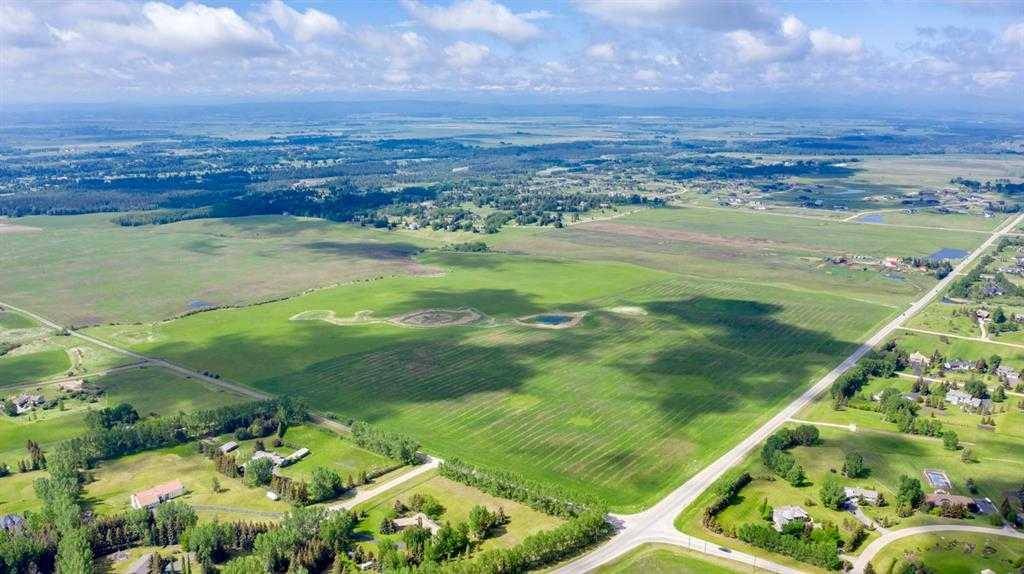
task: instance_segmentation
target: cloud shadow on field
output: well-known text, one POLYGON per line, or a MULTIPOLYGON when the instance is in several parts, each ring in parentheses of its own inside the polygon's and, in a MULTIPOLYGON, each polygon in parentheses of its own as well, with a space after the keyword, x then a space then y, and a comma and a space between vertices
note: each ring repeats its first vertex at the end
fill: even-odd
MULTIPOLYGON (((402 328, 385 325, 338 326, 312 321, 278 339, 252 337, 243 332, 224 334, 202 349, 180 341, 156 348, 151 354, 179 361, 201 370, 211 370, 234 380, 232 365, 266 365, 266 376, 237 380, 270 392, 305 397, 317 408, 372 420, 384 419, 399 405, 455 400, 493 391, 517 391, 525 383, 559 362, 597 363, 610 369, 639 396, 655 402, 663 414, 683 420, 710 413, 729 412, 758 403, 773 403, 808 383, 811 377, 836 361, 857 343, 835 340, 831 335, 782 323, 775 317, 783 308, 757 301, 700 297, 686 299, 640 302, 650 315, 631 324, 633 329, 657 328, 636 352, 619 353, 619 328, 603 323, 600 312, 590 315, 581 327, 555 331, 514 327, 478 327, 402 328)), ((452 291, 417 290, 401 307, 408 309, 455 308, 471 307, 503 319, 551 310, 551 306, 539 304, 534 297, 511 288, 452 291)), ((558 307, 569 310, 576 306, 564 304, 558 307)), ((390 313, 377 310, 382 317, 390 313)))
POLYGON ((302 243, 302 247, 320 254, 331 256, 392 261, 397 260, 410 260, 422 251, 420 247, 407 243, 361 242, 352 242, 324 240, 302 243))

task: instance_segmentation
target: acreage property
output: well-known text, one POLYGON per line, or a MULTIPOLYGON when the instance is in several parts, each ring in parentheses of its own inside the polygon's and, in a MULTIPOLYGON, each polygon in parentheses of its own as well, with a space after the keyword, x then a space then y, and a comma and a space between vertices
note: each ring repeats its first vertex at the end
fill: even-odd
POLYGON ((637 509, 655 500, 755 428, 808 382, 821 375, 894 312, 891 307, 841 296, 725 279, 696 278, 619 263, 562 260, 499 254, 440 254, 420 257, 421 264, 445 268, 445 276, 393 278, 324 290, 283 301, 241 309, 211 311, 159 324, 98 327, 91 334, 273 393, 303 397, 319 409, 372 422, 418 438, 428 452, 515 471, 583 493, 596 494, 620 509, 637 509), (335 317, 352 317, 369 309, 378 317, 392 317, 420 310, 472 308, 490 319, 485 323, 419 329, 386 323, 350 324, 290 320, 304 311, 333 311, 335 317), (577 326, 563 329, 540 329, 515 322, 515 318, 553 312, 587 312, 577 326))

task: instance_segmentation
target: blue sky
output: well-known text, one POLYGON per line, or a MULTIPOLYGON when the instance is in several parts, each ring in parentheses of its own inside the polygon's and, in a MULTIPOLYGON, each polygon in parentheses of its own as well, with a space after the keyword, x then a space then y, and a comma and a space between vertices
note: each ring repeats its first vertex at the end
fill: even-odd
POLYGON ((569 0, 562 2, 483 0, 419 0, 322 2, 305 0, 36 1, 0 0, 0 95, 3 103, 87 102, 209 102, 399 98, 465 99, 507 101, 600 101, 689 105, 890 105, 1003 110, 1024 107, 1024 2, 760 2, 693 0, 569 0))

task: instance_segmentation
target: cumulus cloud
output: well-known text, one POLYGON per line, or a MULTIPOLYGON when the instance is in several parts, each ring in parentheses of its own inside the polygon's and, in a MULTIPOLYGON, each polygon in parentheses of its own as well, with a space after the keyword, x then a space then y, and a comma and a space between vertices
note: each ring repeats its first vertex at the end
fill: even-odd
POLYGON ((610 43, 598 43, 590 46, 585 50, 586 55, 593 59, 608 61, 613 61, 616 57, 616 52, 614 44, 610 43))
POLYGON ((630 27, 661 27, 681 24, 707 30, 724 32, 741 29, 754 30, 767 29, 773 26, 775 18, 757 4, 741 1, 693 0, 575 0, 580 10, 611 25, 630 27))
POLYGON ((264 20, 272 21, 282 30, 287 32, 300 42, 309 42, 316 39, 340 35, 344 30, 342 23, 335 17, 313 8, 308 8, 304 12, 300 12, 289 6, 281 0, 271 0, 264 5, 259 15, 264 20))
POLYGON ((863 48, 863 43, 860 37, 846 37, 833 33, 826 29, 815 29, 810 32, 809 37, 812 44, 813 53, 824 56, 839 56, 850 57, 855 56, 861 52, 863 48))
POLYGON ((490 48, 486 45, 461 41, 459 41, 444 48, 447 63, 452 67, 460 69, 475 67, 481 63, 490 53, 490 48))
POLYGON ((228 53, 252 56, 265 55, 281 50, 268 30, 256 26, 244 19, 231 8, 221 7, 217 8, 190 1, 179 8, 159 2, 148 2, 142 6, 141 20, 125 24, 98 21, 92 30, 100 41, 124 42, 148 49, 171 53, 228 53))
POLYGON ((757 33, 747 30, 737 30, 726 34, 727 38, 731 41, 740 60, 747 62, 774 62, 798 60, 811 55, 825 57, 851 57, 861 53, 863 46, 860 37, 846 37, 822 28, 809 30, 803 22, 791 14, 783 18, 774 32, 765 32, 757 33))
POLYGON ((532 12, 525 14, 515 14, 504 5, 490 0, 459 0, 446 7, 423 4, 418 0, 403 0, 403 5, 412 16, 426 25, 434 29, 447 32, 470 31, 484 32, 511 42, 519 43, 540 35, 540 29, 530 21, 547 14, 546 12, 532 12))
POLYGON ((28 48, 48 45, 54 41, 54 37, 47 26, 29 10, 3 1, 0 5, 0 41, 5 48, 12 47, 28 48))

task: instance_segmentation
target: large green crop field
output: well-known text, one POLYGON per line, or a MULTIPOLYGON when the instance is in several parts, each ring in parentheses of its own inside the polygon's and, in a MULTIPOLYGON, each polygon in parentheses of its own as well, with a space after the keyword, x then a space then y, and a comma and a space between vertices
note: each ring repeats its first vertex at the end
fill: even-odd
POLYGON ((759 424, 795 392, 826 370, 893 312, 889 307, 830 295, 723 280, 695 279, 620 263, 578 262, 504 254, 424 256, 422 263, 448 269, 442 277, 395 278, 325 290, 267 305, 204 313, 166 323, 95 328, 90 332, 152 355, 164 357, 269 391, 305 397, 320 409, 368 420, 419 438, 431 452, 522 471, 540 479, 599 494, 619 508, 636 508, 652 501, 697 470, 759 424), (383 323, 339 325, 321 321, 293 321, 289 318, 307 311, 332 311, 337 318, 350 318, 362 310, 382 318, 421 309, 469 307, 489 318, 478 326, 412 328, 383 323), (557 310, 588 312, 578 327, 561 330, 537 329, 513 323, 515 317, 557 310))

